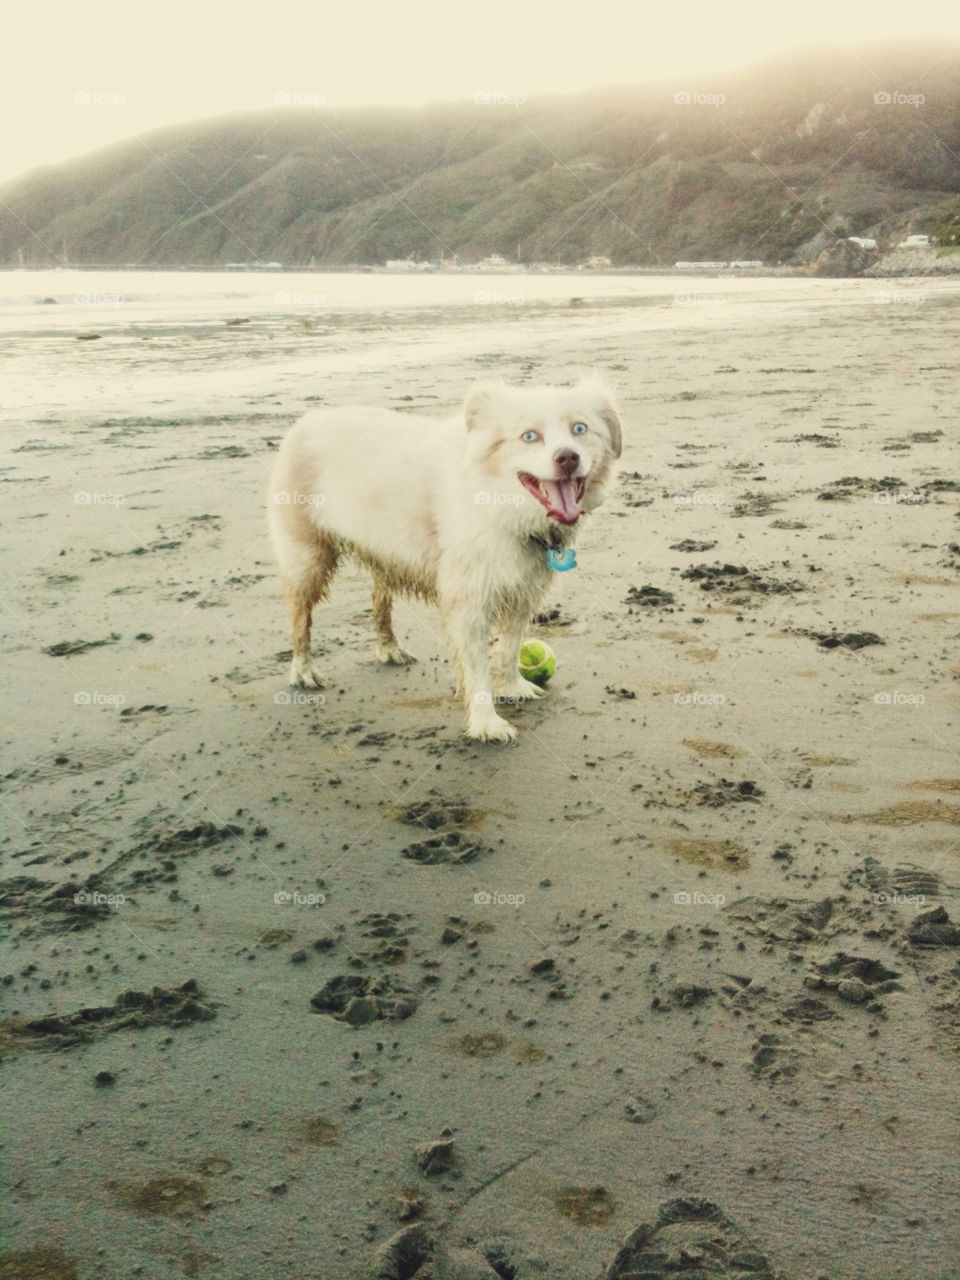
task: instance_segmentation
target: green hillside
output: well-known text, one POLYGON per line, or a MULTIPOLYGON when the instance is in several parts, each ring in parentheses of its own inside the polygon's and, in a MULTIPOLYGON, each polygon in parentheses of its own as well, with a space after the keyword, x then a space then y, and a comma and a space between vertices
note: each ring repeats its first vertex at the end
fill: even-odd
POLYGON ((909 232, 935 233, 951 244, 960 227, 960 54, 930 49, 864 49, 857 54, 814 51, 713 83, 652 85, 506 105, 465 103, 413 109, 277 109, 165 130, 53 168, 36 171, 0 190, 0 264, 49 265, 67 256, 73 265, 210 265, 236 261, 278 261, 288 266, 370 264, 394 258, 475 260, 493 252, 512 260, 578 263, 599 254, 619 265, 663 265, 679 259, 762 259, 770 263, 809 260, 839 235, 874 236, 884 248, 909 232), (723 96, 720 106, 696 100, 697 95, 723 96), (684 89, 694 101, 673 100, 684 89))

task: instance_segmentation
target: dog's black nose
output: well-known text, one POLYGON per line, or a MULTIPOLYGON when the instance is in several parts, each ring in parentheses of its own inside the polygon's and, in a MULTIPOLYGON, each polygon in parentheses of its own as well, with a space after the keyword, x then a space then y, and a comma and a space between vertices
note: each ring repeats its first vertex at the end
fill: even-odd
POLYGON ((573 475, 576 471, 580 463, 580 455, 575 451, 571 449, 563 449, 557 451, 554 456, 554 460, 558 471, 563 478, 567 478, 573 475))

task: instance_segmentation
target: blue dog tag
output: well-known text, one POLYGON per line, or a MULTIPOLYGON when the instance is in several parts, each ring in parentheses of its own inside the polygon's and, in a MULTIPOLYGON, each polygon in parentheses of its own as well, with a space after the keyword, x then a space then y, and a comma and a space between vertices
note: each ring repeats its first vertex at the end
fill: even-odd
POLYGON ((577 567, 576 552, 572 547, 561 550, 547 549, 546 556, 548 568, 561 572, 569 570, 577 567))

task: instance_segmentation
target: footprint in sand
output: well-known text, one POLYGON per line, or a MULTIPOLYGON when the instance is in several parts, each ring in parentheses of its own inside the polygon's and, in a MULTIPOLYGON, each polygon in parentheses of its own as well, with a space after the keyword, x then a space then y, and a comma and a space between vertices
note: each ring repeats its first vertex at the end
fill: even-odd
POLYGON ((604 1280, 623 1280, 635 1276, 653 1280, 657 1277, 716 1276, 749 1274, 753 1280, 774 1280, 774 1273, 768 1260, 716 1204, 701 1199, 675 1199, 661 1205, 655 1222, 638 1226, 621 1246, 604 1280))

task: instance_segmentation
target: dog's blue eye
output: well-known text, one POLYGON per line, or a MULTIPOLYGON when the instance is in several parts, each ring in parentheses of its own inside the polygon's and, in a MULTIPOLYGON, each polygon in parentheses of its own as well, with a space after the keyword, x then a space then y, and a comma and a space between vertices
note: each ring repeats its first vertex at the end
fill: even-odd
POLYGON ((531 430, 523 433, 522 440, 526 442, 535 442, 538 438, 538 432, 531 430))
POLYGON ((573 434, 583 434, 588 430, 587 425, 581 422, 576 422, 571 428, 573 434))

